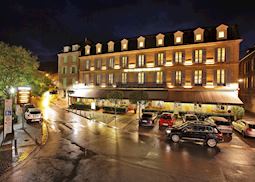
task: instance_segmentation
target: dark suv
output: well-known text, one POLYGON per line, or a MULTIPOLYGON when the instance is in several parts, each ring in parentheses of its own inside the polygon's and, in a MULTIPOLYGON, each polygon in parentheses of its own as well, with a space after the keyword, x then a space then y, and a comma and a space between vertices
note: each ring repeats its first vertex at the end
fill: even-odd
POLYGON ((221 132, 216 128, 216 125, 208 123, 202 122, 193 122, 191 123, 187 122, 189 123, 185 123, 177 127, 169 128, 166 129, 166 134, 167 138, 171 140, 176 143, 180 141, 181 139, 185 140, 200 141, 205 143, 203 144, 207 144, 210 147, 214 147, 218 144, 217 143, 222 141, 223 140, 223 136, 221 132))

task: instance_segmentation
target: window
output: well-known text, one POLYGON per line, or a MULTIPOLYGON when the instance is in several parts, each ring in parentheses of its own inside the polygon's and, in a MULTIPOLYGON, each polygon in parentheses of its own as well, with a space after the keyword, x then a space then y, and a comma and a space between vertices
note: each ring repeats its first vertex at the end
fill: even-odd
POLYGON ((128 40, 127 39, 123 39, 122 41, 121 39, 121 49, 123 50, 127 50, 128 48, 128 40))
POLYGON ((143 48, 144 46, 144 42, 139 42, 139 48, 143 48))
POLYGON ((64 63, 67 63, 67 56, 64 56, 64 63))
POLYGON ((111 58, 107 61, 109 61, 108 64, 108 68, 114 68, 114 58, 111 58))
POLYGON ((89 70, 90 68, 90 60, 85 60, 85 70, 89 70))
POLYGON ((67 74, 67 67, 66 66, 62 68, 62 72, 63 74, 67 74))
POLYGON ((73 63, 75 63, 77 58, 77 57, 73 55, 72 59, 73 57, 73 63))
POLYGON ((67 84, 67 79, 65 78, 63 78, 63 87, 66 88, 67 84))
POLYGON ((138 84, 144 84, 144 72, 139 72, 138 75, 138 84))
POLYGON ((225 70, 221 69, 218 69, 217 72, 217 85, 225 85, 225 70))
POLYGON ((220 62, 225 62, 226 56, 226 48, 217 48, 217 61, 220 62))
POLYGON ((122 49, 125 50, 127 49, 127 44, 126 43, 122 45, 122 49))
POLYGON ((96 76, 96 85, 100 85, 101 83, 101 76, 102 75, 98 74, 96 76))
POLYGON ((98 43, 96 45, 96 53, 101 53, 101 52, 102 48, 101 50, 102 44, 98 43))
POLYGON ((224 38, 225 36, 225 32, 223 31, 219 31, 218 34, 218 38, 224 38))
POLYGON ((98 47, 97 49, 97 53, 101 53, 101 47, 98 47))
POLYGON ((176 43, 181 43, 181 37, 176 37, 176 43))
POLYGON ((113 41, 109 41, 108 44, 108 52, 113 52, 114 50, 114 42, 113 41))
POLYGON ((163 82, 163 73, 161 70, 160 72, 156 72, 156 83, 158 84, 162 84, 163 82))
POLYGON ((138 67, 144 67, 145 63, 145 55, 138 55, 137 66, 138 67))
POLYGON ((89 79, 90 81, 89 76, 89 74, 85 74, 84 82, 86 86, 87 85, 89 84, 89 79))
POLYGON ((90 54, 90 47, 91 46, 87 45, 85 47, 85 54, 88 55, 90 54))
POLYGON ((137 42, 138 48, 144 48, 145 46, 145 38, 141 36, 137 39, 137 42))
POLYGON ((200 34, 196 34, 196 41, 201 41, 202 39, 202 35, 200 34))
POLYGON ((121 64, 122 68, 127 68, 128 66, 128 57, 127 56, 123 56, 122 58, 121 56, 121 64))
POLYGON ((74 85, 76 83, 76 79, 74 78, 72 78, 72 84, 74 85))
POLYGON ((194 54, 195 63, 202 63, 203 61, 203 50, 195 50, 195 56, 194 54))
POLYGON ((197 85, 202 85, 202 70, 195 70, 194 75, 194 84, 197 85))
POLYGON ((183 52, 175 52, 175 63, 182 63, 183 59, 183 52))
POLYGON ((163 39, 158 39, 158 46, 163 45, 163 39))
POLYGON ((158 66, 163 65, 164 65, 164 53, 158 53, 157 56, 157 64, 158 66))
POLYGON ((122 84, 126 84, 127 82, 127 73, 122 73, 122 77, 121 81, 122 79, 122 84))
POLYGON ((96 69, 101 69, 101 60, 99 59, 100 60, 95 60, 96 66, 95 64, 96 69))
POLYGON ((109 76, 109 81, 108 79, 109 83, 109 84, 113 84, 114 77, 113 73, 110 73, 109 76))
POLYGON ((176 85, 181 85, 182 81, 182 72, 180 71, 176 71, 175 74, 175 79, 176 85))
POLYGON ((74 66, 72 66, 70 72, 71 74, 75 74, 76 72, 76 67, 74 66))

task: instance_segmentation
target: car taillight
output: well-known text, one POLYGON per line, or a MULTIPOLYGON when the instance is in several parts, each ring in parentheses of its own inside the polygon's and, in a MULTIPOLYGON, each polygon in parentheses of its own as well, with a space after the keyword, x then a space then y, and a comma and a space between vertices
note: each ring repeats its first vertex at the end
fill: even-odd
POLYGON ((223 136, 223 135, 220 131, 218 134, 217 132, 217 137, 222 138, 223 136))
POLYGON ((253 130, 251 128, 247 128, 246 131, 247 132, 251 132, 253 130))

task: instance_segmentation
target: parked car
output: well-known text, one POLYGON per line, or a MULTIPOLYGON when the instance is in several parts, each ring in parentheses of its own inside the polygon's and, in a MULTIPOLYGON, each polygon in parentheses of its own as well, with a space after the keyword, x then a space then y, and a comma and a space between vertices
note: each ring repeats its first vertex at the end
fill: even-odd
POLYGON ((238 121, 233 121, 232 124, 234 129, 239 132, 245 137, 247 136, 251 137, 255 137, 255 122, 251 121, 243 120, 236 120, 238 121))
POLYGON ((28 111, 26 110, 30 108, 35 108, 35 106, 34 105, 29 103, 30 104, 26 104, 22 107, 24 108, 24 112, 28 111))
POLYGON ((159 128, 163 127, 164 126, 168 127, 172 127, 175 121, 176 121, 174 117, 173 118, 173 114, 169 113, 163 113, 160 115, 159 122, 159 128))
POLYGON ((56 90, 52 90, 48 93, 53 94, 58 94, 58 91, 56 90))
POLYGON ((215 124, 220 131, 224 134, 229 134, 231 135, 233 131, 233 125, 232 127, 231 121, 230 121, 223 117, 212 116, 210 117, 209 117, 205 120, 208 122, 215 124))
POLYGON ((200 141, 206 144, 210 147, 214 147, 220 142, 223 140, 223 136, 221 132, 217 129, 216 125, 210 123, 204 122, 186 122, 179 126, 177 126, 172 128, 168 127, 165 132, 166 132, 166 137, 176 143, 180 142, 180 140, 200 141))
POLYGON ((196 121, 194 122, 199 121, 198 117, 194 114, 185 114, 183 118, 183 122, 193 122, 196 121))
POLYGON ((37 108, 28 108, 25 113, 24 116, 27 122, 37 122, 35 121, 41 122, 43 118, 42 119, 42 114, 40 110, 37 108))
POLYGON ((142 115, 141 119, 139 121, 139 126, 154 126, 156 118, 157 118, 157 114, 154 112, 144 112, 142 115))

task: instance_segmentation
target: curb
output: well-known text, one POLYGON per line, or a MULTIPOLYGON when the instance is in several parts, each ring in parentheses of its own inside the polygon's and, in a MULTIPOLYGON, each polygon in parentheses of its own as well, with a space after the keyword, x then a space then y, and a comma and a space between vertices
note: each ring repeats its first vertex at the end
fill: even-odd
MULTIPOLYGON (((47 133, 46 132, 46 137, 42 143, 41 144, 37 142, 36 141, 36 145, 28 154, 24 155, 23 159, 22 156, 20 161, 20 159, 16 162, 12 164, 12 166, 3 171, 3 172, 0 176, 0 181, 4 181, 4 179, 8 177, 10 174, 12 172, 17 170, 30 160, 34 155, 38 153, 43 146, 47 143, 49 134, 48 126, 49 125, 45 124, 45 130, 47 133)), ((43 141, 43 138, 42 139, 43 141)))

